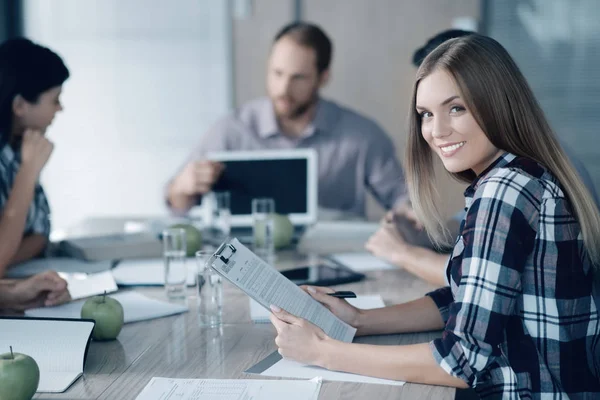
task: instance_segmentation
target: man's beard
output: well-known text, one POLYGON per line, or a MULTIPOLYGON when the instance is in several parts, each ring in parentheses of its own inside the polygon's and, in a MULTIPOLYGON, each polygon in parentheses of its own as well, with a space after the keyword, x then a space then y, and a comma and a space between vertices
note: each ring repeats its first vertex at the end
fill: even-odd
POLYGON ((309 100, 296 106, 288 112, 284 113, 279 112, 275 107, 276 117, 279 119, 283 119, 294 120, 298 119, 305 115, 311 107, 317 103, 318 99, 318 93, 315 91, 309 100))

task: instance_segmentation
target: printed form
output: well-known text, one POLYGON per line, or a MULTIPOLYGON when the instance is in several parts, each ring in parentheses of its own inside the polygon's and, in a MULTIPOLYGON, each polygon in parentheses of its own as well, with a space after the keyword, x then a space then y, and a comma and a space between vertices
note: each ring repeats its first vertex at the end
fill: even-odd
POLYGON ((338 318, 325 307, 288 279, 273 267, 266 263, 236 239, 223 243, 211 258, 211 265, 215 270, 268 310, 271 305, 275 305, 294 315, 307 320, 319 327, 329 336, 334 339, 349 342, 353 340, 356 330, 338 318))
POLYGON ((238 380, 216 379, 181 379, 159 378, 154 377, 138 396, 135 400, 199 400, 208 399, 231 400, 253 400, 257 399, 274 400, 284 399, 288 400, 317 400, 321 385, 321 379, 317 378, 309 380, 238 380))

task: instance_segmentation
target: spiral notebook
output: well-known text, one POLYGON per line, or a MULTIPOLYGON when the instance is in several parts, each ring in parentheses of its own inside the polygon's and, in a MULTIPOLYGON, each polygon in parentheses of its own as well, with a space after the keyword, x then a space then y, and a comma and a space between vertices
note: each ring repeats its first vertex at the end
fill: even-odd
POLYGON ((13 352, 25 354, 33 358, 36 362, 40 370, 40 378, 38 388, 38 393, 61 393, 65 391, 82 375, 92 332, 95 322, 90 320, 55 319, 13 318, 0 317, 0 353, 9 352, 9 346, 12 346, 13 352))

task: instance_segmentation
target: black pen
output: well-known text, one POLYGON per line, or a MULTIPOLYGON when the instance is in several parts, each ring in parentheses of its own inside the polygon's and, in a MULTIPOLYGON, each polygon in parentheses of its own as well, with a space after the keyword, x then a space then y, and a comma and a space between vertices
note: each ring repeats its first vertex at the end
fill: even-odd
POLYGON ((355 293, 351 291, 335 291, 337 292, 327 293, 327 294, 334 297, 339 298, 355 298, 357 297, 355 293))

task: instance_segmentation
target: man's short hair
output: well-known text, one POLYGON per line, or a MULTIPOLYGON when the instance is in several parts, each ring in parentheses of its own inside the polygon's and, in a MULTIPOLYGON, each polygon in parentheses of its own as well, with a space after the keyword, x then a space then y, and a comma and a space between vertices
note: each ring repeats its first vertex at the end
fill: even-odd
POLYGON ((321 73, 329 68, 333 50, 333 46, 331 41, 324 31, 316 25, 304 22, 294 22, 283 27, 275 36, 274 43, 283 37, 288 37, 292 39, 298 44, 313 49, 316 55, 317 72, 321 73))
POLYGON ((434 36, 429 39, 426 44, 421 47, 414 52, 412 62, 415 67, 419 67, 425 58, 437 47, 441 44, 448 40, 461 37, 470 35, 476 32, 456 29, 452 29, 441 32, 434 36))

